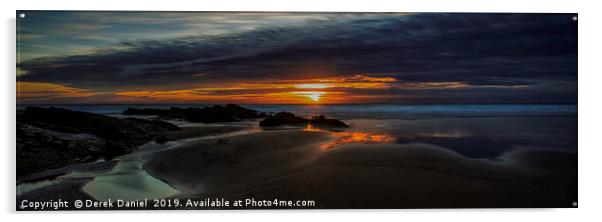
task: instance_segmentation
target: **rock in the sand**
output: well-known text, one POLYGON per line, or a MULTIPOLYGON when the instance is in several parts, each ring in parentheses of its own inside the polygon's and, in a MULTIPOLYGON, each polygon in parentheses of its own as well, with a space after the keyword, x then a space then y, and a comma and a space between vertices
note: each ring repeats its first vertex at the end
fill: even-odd
POLYGON ((130 152, 137 147, 156 138, 164 137, 167 131, 178 129, 175 125, 165 122, 150 120, 144 120, 132 118, 122 119, 96 114, 57 108, 28 107, 17 115, 17 173, 18 177, 75 163, 92 161, 101 157, 109 159, 115 156, 122 155, 130 152))
POLYGON ((210 107, 198 108, 184 108, 172 107, 169 109, 143 109, 129 108, 122 113, 125 115, 156 115, 158 119, 172 119, 183 120, 191 122, 213 123, 220 122, 237 122, 246 119, 265 117, 265 114, 254 110, 245 108, 234 104, 227 104, 226 106, 216 105, 210 107))
POLYGON ((33 126, 28 124, 18 123, 16 129, 17 136, 16 143, 17 176, 19 177, 46 170, 58 168, 67 165, 77 163, 81 161, 90 161, 97 157, 102 155, 106 142, 102 139, 90 134, 80 133, 63 133, 49 130, 33 126))
POLYGON ((336 127, 349 127, 348 125, 339 120, 335 119, 328 119, 322 115, 317 117, 312 117, 311 119, 307 119, 300 117, 296 116, 292 113, 286 112, 280 112, 273 115, 268 115, 264 120, 260 121, 259 125, 265 127, 270 127, 284 125, 295 125, 310 124, 319 126, 336 127))
POLYGON ((258 123, 260 124, 258 125, 267 127, 283 125, 290 125, 303 124, 307 123, 307 119, 301 118, 303 117, 298 117, 291 113, 287 112, 280 112, 273 115, 269 115, 263 120, 258 123))
POLYGON ((341 121, 337 119, 327 119, 325 116, 321 115, 320 116, 314 117, 312 117, 309 121, 311 124, 316 125, 321 125, 335 127, 345 127, 343 128, 349 127, 348 125, 341 121))
POLYGON ((155 125, 171 131, 180 130, 180 128, 174 124, 163 121, 157 120, 142 119, 138 118, 124 118, 127 120, 143 123, 144 124, 155 125))
POLYGON ((224 107, 224 111, 230 115, 241 119, 249 119, 265 117, 267 115, 264 113, 258 112, 258 111, 246 108, 243 107, 235 104, 228 104, 224 107))

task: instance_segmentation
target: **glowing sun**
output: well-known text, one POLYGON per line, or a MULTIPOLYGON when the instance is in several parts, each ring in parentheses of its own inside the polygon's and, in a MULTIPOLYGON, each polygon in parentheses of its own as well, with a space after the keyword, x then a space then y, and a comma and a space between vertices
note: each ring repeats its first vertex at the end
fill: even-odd
POLYGON ((311 91, 307 91, 305 92, 294 92, 295 94, 309 98, 311 101, 315 102, 319 102, 324 94, 325 94, 325 92, 311 91))

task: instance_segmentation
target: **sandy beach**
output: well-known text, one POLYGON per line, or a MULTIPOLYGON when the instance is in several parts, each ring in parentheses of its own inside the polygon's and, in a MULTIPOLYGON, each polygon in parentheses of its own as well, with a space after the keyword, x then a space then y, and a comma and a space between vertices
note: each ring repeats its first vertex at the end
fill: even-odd
POLYGON ((233 132, 240 131, 248 128, 245 127, 230 126, 210 126, 206 127, 182 127, 181 130, 171 131, 167 133, 166 139, 170 141, 187 139, 191 138, 209 136, 214 136, 233 132))
POLYGON ((498 160, 471 159, 444 148, 423 143, 401 144, 369 144, 357 143, 345 144, 328 150, 320 147, 337 139, 327 131, 283 130, 279 131, 267 131, 218 139, 194 141, 175 148, 154 154, 143 167, 148 173, 168 183, 181 192, 175 197, 199 199, 210 198, 242 199, 240 198, 303 200, 315 200, 318 208, 427 208, 450 207, 517 207, 569 205, 573 195, 568 188, 574 186, 576 163, 575 153, 560 151, 544 151, 538 150, 509 153, 498 160))
POLYGON ((562 130, 553 126, 573 121, 574 117, 499 117, 455 118, 429 118, 421 120, 347 120, 351 127, 347 129, 318 128, 310 125, 303 127, 258 127, 253 124, 204 124, 182 127, 167 132, 164 143, 150 141, 133 152, 110 161, 102 161, 53 169, 21 178, 29 184, 17 186, 25 191, 17 197, 18 205, 20 200, 70 199, 90 199, 103 200, 119 198, 127 200, 150 198, 172 198, 198 200, 221 198, 231 201, 248 199, 263 200, 304 200, 315 201, 315 208, 473 208, 500 207, 572 207, 576 194, 577 152, 570 145, 573 139, 570 135, 558 137, 562 130), (549 128, 545 134, 534 134, 542 122, 549 128))
MULTIPOLYGON (((95 199, 84 188, 98 176, 107 175, 120 174, 123 172, 110 172, 115 170, 121 160, 112 160, 110 161, 96 161, 98 162, 71 165, 56 169, 52 169, 21 178, 18 182, 17 191, 22 194, 17 195, 17 207, 24 200, 36 201, 53 200, 74 200, 78 199, 83 200, 87 199, 91 200, 95 199)), ((179 130, 170 131, 166 137, 171 141, 185 140, 193 138, 217 136, 239 131, 247 129, 243 127, 229 126, 210 126, 208 127, 183 127, 179 130)), ((135 184, 141 182, 139 178, 132 177, 130 182, 135 184)), ((124 184, 125 180, 118 183, 124 184)))

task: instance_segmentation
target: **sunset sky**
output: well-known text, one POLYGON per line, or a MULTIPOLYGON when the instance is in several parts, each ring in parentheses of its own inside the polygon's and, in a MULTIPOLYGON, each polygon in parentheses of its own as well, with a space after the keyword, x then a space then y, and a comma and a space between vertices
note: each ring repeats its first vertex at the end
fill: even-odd
POLYGON ((62 103, 211 103, 282 104, 389 103, 409 104, 434 103, 577 103, 577 22, 572 19, 577 14, 542 14, 340 13, 295 13, 119 12, 19 11, 17 21, 17 97, 19 103, 57 104, 62 103))

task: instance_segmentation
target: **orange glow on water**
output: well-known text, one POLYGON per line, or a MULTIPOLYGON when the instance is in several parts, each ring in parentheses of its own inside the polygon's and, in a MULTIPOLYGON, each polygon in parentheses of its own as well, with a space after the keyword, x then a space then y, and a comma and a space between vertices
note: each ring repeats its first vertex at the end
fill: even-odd
POLYGON ((393 136, 386 134, 382 134, 363 132, 332 132, 324 130, 317 128, 311 124, 309 124, 302 130, 306 131, 319 132, 328 132, 332 136, 337 138, 333 141, 320 146, 321 150, 325 151, 342 145, 356 143, 371 144, 388 143, 392 143, 396 140, 393 136))
POLYGON ((338 146, 354 143, 374 144, 381 143, 391 143, 395 142, 395 138, 389 135, 385 134, 378 134, 363 132, 332 132, 331 135, 338 137, 335 141, 325 144, 320 147, 322 150, 326 150, 334 148, 338 146))
POLYGON ((311 124, 307 124, 305 128, 302 130, 307 131, 317 131, 319 132, 324 131, 318 128, 316 128, 311 124))

